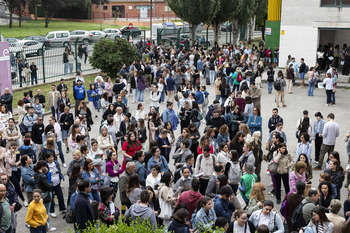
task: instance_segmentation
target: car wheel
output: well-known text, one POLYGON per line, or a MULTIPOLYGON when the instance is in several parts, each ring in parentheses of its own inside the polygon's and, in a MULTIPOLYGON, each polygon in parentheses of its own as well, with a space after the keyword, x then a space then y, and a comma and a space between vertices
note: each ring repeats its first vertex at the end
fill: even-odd
POLYGON ((63 45, 65 47, 69 46, 69 42, 64 42, 63 45))
POLYGON ((42 49, 38 49, 37 52, 37 56, 42 56, 43 52, 43 50, 42 49))
POLYGON ((89 42, 89 39, 83 39, 83 43, 85 44, 89 44, 90 40, 89 42))

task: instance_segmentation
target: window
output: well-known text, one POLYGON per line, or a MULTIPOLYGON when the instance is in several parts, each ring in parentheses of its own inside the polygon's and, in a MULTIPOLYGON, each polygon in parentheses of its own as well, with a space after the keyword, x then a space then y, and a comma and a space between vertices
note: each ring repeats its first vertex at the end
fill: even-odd
POLYGON ((103 6, 103 10, 108 10, 108 6, 103 6))
POLYGON ((350 0, 321 0, 321 6, 332 7, 344 7, 342 6, 350 7, 350 0))
POLYGON ((54 38, 54 34, 50 34, 46 37, 49 39, 54 38))

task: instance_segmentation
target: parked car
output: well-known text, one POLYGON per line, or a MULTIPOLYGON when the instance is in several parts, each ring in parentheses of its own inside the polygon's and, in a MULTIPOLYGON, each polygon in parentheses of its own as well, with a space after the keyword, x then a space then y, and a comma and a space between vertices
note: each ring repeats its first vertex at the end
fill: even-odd
POLYGON ((120 30, 118 29, 108 28, 102 31, 107 34, 108 37, 113 34, 116 34, 120 36, 118 37, 122 37, 122 34, 120 30))
POLYGON ((17 55, 17 53, 21 52, 22 51, 26 56, 30 55, 34 55, 41 56, 43 52, 42 48, 43 44, 43 43, 33 40, 19 40, 19 41, 15 43, 10 45, 10 52, 11 52, 17 55))
POLYGON ((82 43, 87 44, 91 42, 92 40, 92 35, 89 31, 81 30, 74 30, 70 32, 70 39, 73 43, 74 42, 78 39, 77 43, 82 43))
POLYGON ((45 44, 45 47, 50 47, 51 45, 50 41, 45 37, 43 36, 29 36, 23 39, 26 40, 34 40, 42 43, 45 44))
POLYGON ((65 46, 65 47, 69 45, 71 40, 70 37, 70 32, 68 31, 52 31, 47 34, 46 37, 50 42, 53 47, 53 45, 60 46, 65 46))
POLYGON ((120 30, 123 36, 126 36, 124 35, 128 36, 130 35, 130 31, 132 36, 133 37, 137 37, 141 35, 141 30, 139 28, 134 26, 134 27, 130 30, 129 26, 125 26, 121 28, 120 29, 120 30))
POLYGON ((107 37, 109 39, 113 40, 113 41, 119 38, 123 38, 122 35, 121 37, 119 33, 113 33, 107 37))
POLYGON ((4 40, 3 41, 7 42, 5 41, 9 42, 10 45, 15 43, 21 40, 16 38, 10 37, 6 37, 2 39, 4 40))
POLYGON ((222 32, 226 32, 227 29, 227 32, 232 32, 232 23, 226 22, 221 25, 221 30, 222 32))
POLYGON ((95 42, 101 39, 106 38, 107 34, 105 32, 101 31, 90 31, 91 36, 92 34, 92 39, 90 39, 94 42, 95 42))

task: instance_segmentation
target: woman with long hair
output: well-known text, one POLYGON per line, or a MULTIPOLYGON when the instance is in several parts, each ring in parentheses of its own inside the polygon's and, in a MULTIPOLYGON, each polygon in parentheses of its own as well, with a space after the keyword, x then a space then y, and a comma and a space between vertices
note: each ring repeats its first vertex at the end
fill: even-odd
POLYGON ((93 199, 99 203, 100 201, 99 191, 97 190, 98 186, 99 181, 100 183, 101 177, 97 169, 94 167, 93 162, 91 159, 87 158, 84 163, 82 175, 82 178, 86 180, 89 180, 91 184, 91 193, 93 197, 93 199))
POLYGON ((131 204, 135 204, 140 198, 141 191, 141 186, 139 182, 139 178, 138 174, 132 173, 134 174, 131 174, 128 180, 128 182, 126 186, 127 189, 126 190, 127 197, 128 197, 131 203, 131 204))
POLYGON ((106 92, 104 92, 101 97, 100 101, 101 109, 100 109, 101 111, 100 112, 102 116, 103 116, 109 105, 108 98, 108 93, 106 92))
POLYGON ((198 154, 199 155, 203 153, 202 149, 206 146, 210 147, 210 154, 214 154, 214 148, 211 144, 210 142, 210 138, 206 135, 203 135, 200 139, 199 146, 197 150, 198 154))
POLYGON ((67 93, 66 91, 62 91, 61 94, 62 95, 58 98, 57 103, 57 104, 59 107, 61 103, 64 103, 64 105, 69 107, 70 109, 71 107, 71 102, 68 96, 67 97, 67 93))
POLYGON ((198 116, 203 113, 200 112, 200 110, 199 106, 197 102, 198 101, 192 101, 192 108, 190 116, 191 121, 195 124, 198 129, 199 129, 200 125, 200 120, 198 120, 198 116))
POLYGON ((67 207, 70 203, 70 199, 72 194, 75 193, 76 189, 76 183, 79 178, 81 178, 82 172, 82 166, 78 163, 74 163, 74 164, 71 169, 71 172, 69 176, 69 185, 68 194, 67 207))
POLYGON ((146 111, 144 109, 144 105, 142 103, 138 103, 136 112, 135 114, 135 118, 137 122, 140 118, 146 120, 148 119, 148 117, 146 111))
POLYGON ((221 84, 220 84, 219 88, 221 95, 221 105, 223 105, 228 97, 229 97, 231 93, 229 85, 227 83, 226 78, 222 78, 221 80, 221 84))
POLYGON ((203 229, 210 228, 216 220, 217 219, 216 214, 213 208, 212 204, 212 199, 208 197, 203 197, 198 203, 197 213, 196 215, 194 227, 198 229, 203 229))
POLYGON ((245 134, 241 132, 238 132, 233 138, 230 143, 229 146, 231 147, 228 149, 232 150, 236 150, 240 156, 241 155, 243 154, 243 147, 245 143, 244 136, 245 138, 245 134))
POLYGON ((187 224, 189 215, 189 213, 188 209, 182 208, 173 213, 173 219, 170 224, 168 228, 169 233, 170 232, 177 233, 189 233, 191 232, 187 224))
POLYGON ((199 131, 199 127, 197 128, 195 124, 195 123, 192 122, 189 126, 189 130, 190 136, 192 143, 190 149, 192 152, 194 156, 194 160, 196 161, 198 154, 199 139, 201 138, 199 131))
POLYGON ((210 143, 213 148, 214 152, 214 154, 216 154, 217 146, 217 142, 215 137, 216 131, 214 128, 209 128, 208 130, 207 128, 206 135, 208 136, 210 143))
POLYGON ((144 91, 146 87, 146 81, 142 71, 139 71, 137 75, 137 90, 138 96, 137 94, 138 103, 143 103, 144 101, 144 91))
POLYGON ((163 127, 163 123, 158 112, 153 112, 155 113, 151 114, 151 117, 149 121, 149 129, 150 138, 153 140, 157 140, 157 139, 159 136, 160 131, 163 127))
POLYGON ((277 204, 281 204, 281 178, 285 189, 285 193, 289 193, 290 189, 289 184, 289 169, 292 167, 293 163, 292 159, 293 160, 292 156, 288 153, 286 144, 282 143, 278 146, 277 152, 276 150, 273 154, 273 160, 277 165, 277 169, 275 173, 274 174, 276 185, 276 192, 277 204))
POLYGON ((337 189, 337 197, 336 199, 340 200, 340 190, 343 184, 344 178, 345 180, 344 174, 344 170, 340 164, 340 162, 339 161, 335 159, 331 159, 329 165, 329 169, 325 172, 328 173, 330 175, 332 182, 336 187, 337 189))
POLYGON ((301 138, 300 138, 303 133, 305 133, 309 135, 310 136, 312 136, 312 126, 311 126, 309 117, 303 117, 303 119, 298 128, 298 142, 302 141, 301 140, 301 138))
POLYGON ((3 123, 6 126, 4 127, 8 127, 8 122, 10 118, 13 118, 13 116, 11 112, 9 110, 6 104, 2 104, 1 107, 0 115, 0 119, 3 123))
POLYGON ((149 198, 148 207, 150 207, 153 211, 156 217, 156 218, 158 225, 162 225, 160 223, 160 219, 158 217, 161 211, 159 203, 159 200, 154 190, 151 186, 146 186, 146 190, 147 190, 149 194, 149 198))
POLYGON ((110 186, 113 190, 113 193, 112 200, 114 203, 118 189, 119 175, 123 172, 119 163, 117 159, 118 157, 116 152, 115 151, 111 151, 113 152, 109 153, 106 166, 106 174, 107 172, 110 178, 110 186))
POLYGON ((229 148, 227 144, 228 143, 222 142, 219 146, 219 148, 217 152, 217 161, 215 162, 220 163, 224 166, 226 165, 229 160, 229 156, 230 156, 229 152, 229 148))
POLYGON ((230 141, 230 135, 228 131, 228 126, 225 124, 223 124, 219 129, 219 133, 217 137, 217 143, 220 147, 221 143, 229 143, 230 141))
MULTIPOLYGON (((92 114, 90 108, 88 108, 86 103, 83 99, 83 101, 81 101, 78 107, 78 114, 80 118, 85 117, 86 119, 87 124, 88 128, 93 124, 92 118, 92 114)), ((92 108, 94 107, 93 105, 92 108)))
MULTIPOLYGON (((15 122, 14 118, 10 118, 8 121, 8 127, 6 127, 4 133, 4 137, 6 140, 6 149, 8 150, 11 144, 11 142, 21 143, 22 136, 18 125, 15 124, 15 122)), ((3 148, 1 146, 0 144, 0 148, 3 148)), ((1 153, 1 149, 0 150, 1 153)))
POLYGON ((321 207, 325 207, 324 208, 327 213, 329 212, 329 208, 331 200, 333 199, 332 188, 331 183, 327 182, 328 181, 324 181, 320 183, 318 187, 320 194, 319 203, 321 207))
POLYGON ((243 147, 243 152, 239 159, 240 163, 241 163, 241 167, 245 166, 244 165, 244 164, 249 163, 254 165, 255 163, 255 158, 253 154, 253 148, 251 144, 247 143, 245 143, 243 147))
POLYGON ((255 158, 255 174, 257 174, 258 178, 257 182, 258 181, 259 183, 261 179, 260 175, 261 171, 261 167, 262 157, 263 156, 261 139, 261 132, 259 131, 255 131, 257 132, 254 132, 251 140, 250 143, 253 147, 253 154, 255 158))
POLYGON ((115 150, 112 135, 108 134, 108 131, 107 126, 103 125, 101 129, 101 132, 97 139, 99 149, 103 152, 103 159, 107 159, 107 154, 115 150))
POLYGON ((309 134, 305 133, 301 133, 300 137, 300 141, 297 146, 296 157, 296 159, 297 161, 301 153, 306 154, 309 161, 310 164, 312 160, 311 156, 312 150, 312 145, 310 141, 308 140, 310 139, 309 134))
POLYGON ((105 186, 101 188, 100 193, 101 197, 101 201, 98 206, 98 215, 102 223, 107 224, 108 227, 112 225, 116 222, 118 221, 119 213, 118 209, 114 204, 113 199, 112 201, 113 193, 113 189, 107 186, 105 186))
POLYGON ((134 132, 129 132, 127 137, 127 141, 125 141, 122 147, 122 153, 124 156, 122 168, 123 172, 125 170, 126 162, 126 160, 130 160, 132 159, 132 155, 135 154, 136 151, 142 150, 142 145, 140 141, 137 138, 134 132))
POLYGON ((33 191, 35 187, 35 183, 33 165, 32 160, 29 156, 25 155, 24 154, 21 158, 21 164, 22 168, 21 171, 21 175, 23 182, 24 186, 24 190, 26 193, 27 197, 27 201, 24 201, 24 206, 28 206, 28 205, 33 199, 33 191))
POLYGON ((295 185, 295 191, 288 194, 287 193, 286 199, 287 205, 287 209, 281 212, 283 216, 287 222, 288 226, 288 232, 293 232, 297 230, 298 229, 295 229, 291 221, 295 208, 304 200, 305 184, 305 183, 301 181, 297 181, 295 185))
POLYGON ((180 109, 179 114, 181 122, 180 124, 181 126, 181 132, 184 128, 188 128, 189 125, 191 120, 191 118, 190 120, 191 110, 189 102, 186 100, 185 100, 182 108, 180 109))
POLYGON ((110 115, 114 116, 116 114, 116 110, 114 104, 111 104, 111 102, 108 106, 108 107, 104 113, 102 117, 103 120, 107 120, 107 116, 110 115))
POLYGON ((324 233, 333 232, 334 225, 326 216, 324 208, 319 206, 320 207, 315 207, 312 211, 312 217, 309 223, 305 228, 304 226, 304 232, 305 232, 307 228, 309 230, 308 232, 320 233, 324 233))
POLYGON ((249 213, 249 209, 248 211, 248 215, 247 212, 245 210, 239 209, 234 214, 234 221, 230 223, 229 227, 227 231, 228 232, 241 232, 243 231, 245 233, 253 233, 255 232, 255 228, 254 224, 250 221, 248 219, 249 213))
POLYGON ((110 77, 108 76, 107 76, 104 85, 105 83, 105 90, 108 94, 108 99, 107 99, 109 103, 112 103, 113 101, 113 84, 110 77))
POLYGON ((99 144, 97 140, 96 142, 96 139, 92 139, 91 142, 91 149, 87 155, 87 158, 91 159, 95 167, 99 172, 99 173, 101 176, 104 171, 105 163, 105 159, 103 153, 103 151, 99 148, 99 144))
POLYGON ((253 113, 248 119, 247 125, 249 126, 252 135, 255 131, 259 131, 262 132, 262 119, 260 111, 260 108, 254 107, 253 112, 253 113))
POLYGON ((254 184, 250 193, 250 199, 248 205, 247 211, 249 216, 255 211, 263 208, 263 202, 266 200, 265 195, 265 188, 263 183, 258 182, 254 184))
POLYGON ((192 142, 190 132, 188 128, 181 129, 182 133, 178 138, 176 142, 176 147, 175 151, 180 148, 180 145, 183 140, 188 140, 190 144, 189 143, 189 148, 191 148, 192 142))
POLYGON ((175 196, 175 193, 173 191, 171 186, 173 182, 173 177, 172 172, 168 171, 164 173, 163 172, 158 189, 159 200, 162 207, 162 202, 170 207, 168 213, 165 213, 165 210, 161 213, 159 217, 164 220, 164 226, 168 226, 170 222, 170 217, 173 213, 173 211, 176 205, 177 200, 179 196, 175 196))
POLYGON ((243 123, 242 122, 239 126, 239 132, 241 132, 245 135, 244 137, 244 141, 246 142, 250 142, 251 140, 252 135, 249 128, 247 124, 243 123))

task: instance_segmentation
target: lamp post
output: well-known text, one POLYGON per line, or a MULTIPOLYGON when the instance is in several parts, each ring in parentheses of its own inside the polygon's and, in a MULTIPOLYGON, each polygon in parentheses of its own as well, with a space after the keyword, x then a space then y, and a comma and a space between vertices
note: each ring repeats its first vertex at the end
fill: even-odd
POLYGON ((101 13, 102 9, 102 5, 101 0, 100 0, 99 4, 100 2, 100 31, 102 31, 102 11, 101 13))
POLYGON ((150 43, 152 43, 152 19, 153 13, 152 15, 153 11, 153 2, 154 1, 150 0, 150 43))

